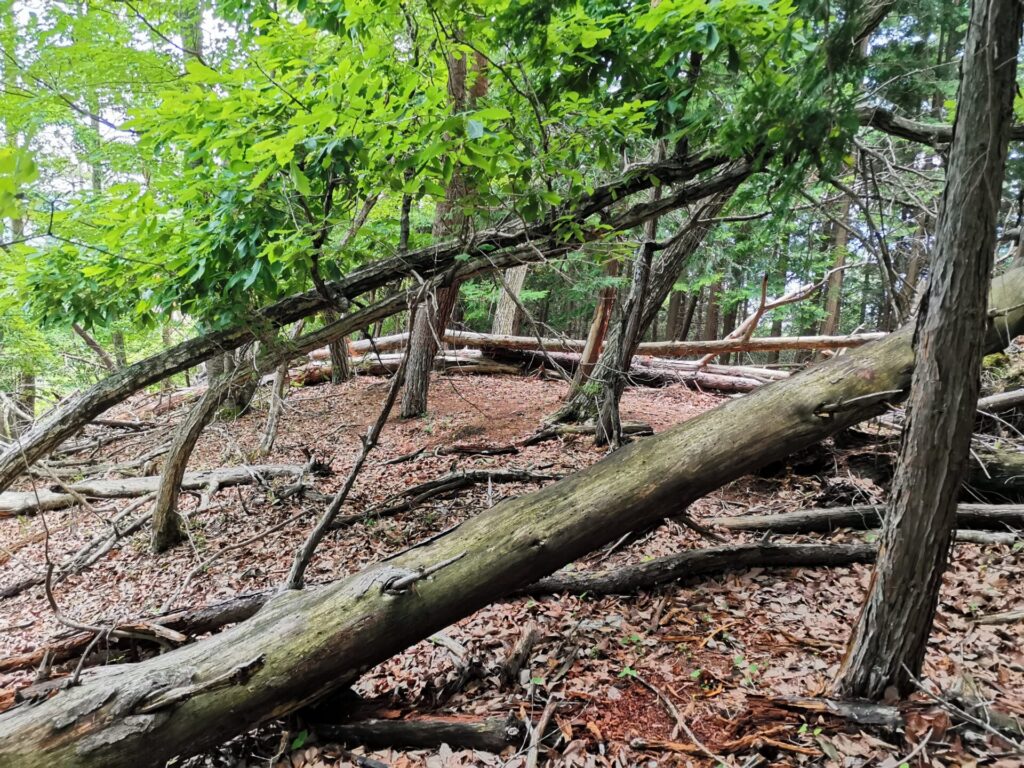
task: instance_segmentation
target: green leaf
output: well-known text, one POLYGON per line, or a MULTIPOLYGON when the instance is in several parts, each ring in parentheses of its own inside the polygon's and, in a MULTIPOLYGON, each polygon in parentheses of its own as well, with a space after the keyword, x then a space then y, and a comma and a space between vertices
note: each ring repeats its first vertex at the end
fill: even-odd
POLYGON ((307 730, 301 730, 291 742, 291 750, 297 750, 303 747, 308 740, 309 734, 307 730))

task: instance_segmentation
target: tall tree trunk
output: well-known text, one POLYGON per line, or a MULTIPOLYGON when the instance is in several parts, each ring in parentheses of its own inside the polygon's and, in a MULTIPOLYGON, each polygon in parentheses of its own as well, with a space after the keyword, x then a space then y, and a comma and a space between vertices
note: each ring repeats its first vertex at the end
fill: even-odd
POLYGON ((922 667, 955 522, 957 494, 969 449, 979 387, 980 356, 987 326, 987 297, 1015 86, 1016 61, 1020 43, 1022 7, 1018 0, 974 0, 963 62, 956 121, 929 282, 917 317, 914 341, 916 359, 902 444, 868 597, 856 625, 836 686, 842 695, 880 699, 891 686, 903 695, 910 691, 922 667))
POLYGON ((186 470, 188 461, 203 430, 212 420, 227 394, 232 375, 224 374, 209 383, 206 391, 177 429, 163 466, 159 488, 153 509, 151 545, 154 553, 161 553, 181 541, 184 535, 183 522, 177 510, 181 482, 186 470))
POLYGON ((683 313, 679 327, 673 339, 679 341, 685 341, 689 335, 693 324, 694 316, 702 294, 703 290, 699 288, 688 295, 685 309, 683 313))
POLYGON ((127 353, 124 333, 121 331, 114 331, 111 335, 111 342, 113 349, 114 358, 119 370, 127 366, 127 353))
MULTIPOLYGON (((349 365, 349 338, 345 336, 334 341, 328 346, 331 364, 331 381, 335 384, 344 383, 352 377, 349 365)), ((323 314, 326 323, 331 323, 338 320, 338 313, 332 310, 326 310, 323 314)), ((297 325, 301 329, 302 325, 297 325)), ((298 337, 294 335, 293 339, 298 337)))
POLYGON ((521 323, 521 313, 516 302, 523 288, 529 267, 524 264, 506 270, 504 276, 504 282, 512 292, 511 296, 503 283, 501 288, 495 313, 492 324, 492 333, 500 335, 518 335, 521 323))
POLYGON ((719 338, 719 321, 720 317, 719 304, 720 296, 722 288, 722 284, 720 280, 709 286, 704 317, 703 336, 703 340, 710 341, 715 340, 719 338))
MULTIPOLYGON (((447 325, 458 296, 458 283, 438 290, 435 297, 427 296, 419 304, 415 313, 410 339, 400 414, 403 419, 421 416, 427 409, 430 378, 439 340, 447 325)), ((457 167, 446 190, 445 199, 437 204, 432 233, 436 240, 462 235, 467 219, 461 207, 466 191, 464 179, 457 167)), ((447 57, 449 97, 453 113, 462 112, 466 104, 467 62, 463 54, 451 54, 447 57)))
MULTIPOLYGON (((912 328, 908 327, 888 337, 737 399, 609 456, 591 467, 534 493, 503 501, 443 535, 323 588, 287 592, 273 598, 256 616, 219 634, 135 664, 115 665, 84 673, 80 683, 35 704, 18 706, 0 716, 0 763, 6 768, 65 766, 119 768, 160 764, 174 756, 201 751, 271 718, 283 716, 352 683, 366 669, 482 607, 633 531, 660 522, 669 510, 680 510, 721 485, 877 414, 909 386, 913 365, 912 328)), ((992 305, 1009 309, 991 318, 990 349, 997 349, 1024 329, 1019 297, 1024 291, 1024 272, 1017 270, 996 279, 992 305)))
POLYGON ((821 331, 821 335, 838 335, 841 326, 842 290, 844 274, 842 270, 846 262, 848 238, 847 228, 849 224, 851 205, 849 197, 844 195, 836 219, 844 225, 833 224, 832 243, 832 249, 834 257, 832 266, 833 272, 829 276, 826 287, 826 297, 825 316, 821 331))
POLYGON ((666 340, 671 341, 676 340, 680 326, 681 314, 686 303, 687 299, 686 294, 673 290, 669 297, 669 302, 666 314, 665 331, 665 336, 666 340))

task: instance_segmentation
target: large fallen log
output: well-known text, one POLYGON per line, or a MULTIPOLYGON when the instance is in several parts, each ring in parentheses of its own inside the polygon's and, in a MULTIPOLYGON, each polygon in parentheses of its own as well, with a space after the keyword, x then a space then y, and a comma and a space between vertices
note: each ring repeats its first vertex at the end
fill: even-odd
MULTIPOLYGON (((699 356, 711 353, 740 352, 763 352, 793 350, 831 350, 857 347, 885 336, 881 331, 837 336, 760 337, 688 342, 642 342, 638 348, 638 354, 659 357, 676 357, 699 356)), ((538 338, 534 336, 505 336, 450 329, 444 333, 443 342, 460 347, 517 351, 538 351, 542 348, 549 352, 582 352, 586 344, 585 340, 558 338, 538 338)), ((402 333, 377 338, 350 342, 349 351, 352 356, 393 351, 405 347, 408 334, 402 333)), ((313 359, 322 360, 330 359, 325 347, 310 354, 313 359)))
MULTIPOLYGON (((766 531, 782 534, 829 532, 843 528, 863 529, 879 527, 886 508, 881 505, 856 505, 842 507, 809 509, 777 514, 750 515, 714 518, 703 522, 737 531, 766 531)), ((1024 529, 1024 505, 960 504, 957 509, 956 527, 964 529, 989 530, 1024 529)))
MULTIPOLYGON (((659 387, 680 382, 697 389, 721 392, 749 392, 767 382, 787 378, 789 373, 747 366, 727 366, 709 365, 701 369, 696 362, 637 357, 630 369, 630 379, 634 384, 659 387)), ((490 348, 485 350, 466 350, 439 353, 435 359, 434 370, 446 373, 492 375, 496 374, 513 375, 540 367, 549 368, 552 362, 567 371, 575 371, 581 357, 576 353, 527 351, 490 348)), ((361 375, 389 375, 396 371, 403 357, 400 353, 383 352, 350 358, 350 368, 361 375)), ((327 383, 331 378, 331 364, 315 359, 293 372, 293 382, 302 387, 327 383)))
MULTIPOLYGON (((156 491, 159 487, 160 475, 149 476, 109 479, 93 479, 67 484, 64 490, 53 490, 49 488, 21 492, 9 491, 0 493, 0 518, 73 507, 78 501, 76 495, 88 498, 127 498, 143 496, 156 491)), ((220 488, 252 483, 260 479, 299 475, 303 468, 298 465, 243 465, 232 467, 186 473, 180 487, 185 490, 197 490, 213 487, 220 488)))
MULTIPOLYGON (((445 533, 319 591, 294 591, 278 595, 248 621, 211 638, 134 665, 107 668, 84 675, 82 683, 32 707, 20 706, 0 716, 0 763, 7 768, 30 766, 127 766, 155 764, 179 754, 199 751, 268 719, 285 715, 351 682, 366 669, 506 594, 523 588, 590 551, 686 506, 724 483, 874 415, 906 394, 913 366, 912 329, 906 327, 881 340, 731 401, 662 433, 623 448, 584 471, 527 495, 505 501, 445 533)), ((1015 270, 993 281, 990 347, 997 350, 1024 327, 1024 270, 1015 270)))

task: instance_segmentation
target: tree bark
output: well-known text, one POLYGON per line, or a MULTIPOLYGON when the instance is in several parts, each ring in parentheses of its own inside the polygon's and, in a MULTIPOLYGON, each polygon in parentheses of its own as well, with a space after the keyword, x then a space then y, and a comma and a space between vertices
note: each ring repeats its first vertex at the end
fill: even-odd
POLYGON ((963 62, 958 107, 930 278, 915 325, 916 360, 902 445, 877 562, 866 602, 856 625, 835 688, 845 696, 880 699, 891 686, 903 695, 910 691, 922 667, 947 558, 956 510, 956 496, 967 458, 979 390, 980 356, 986 329, 987 296, 1015 86, 1016 63, 1021 35, 1021 4, 1015 0, 974 0, 963 62))
POLYGON ((505 271, 505 282, 513 293, 512 297, 503 285, 500 291, 498 302, 492 324, 491 332, 495 334, 515 335, 519 333, 521 321, 521 313, 515 299, 519 297, 524 285, 529 266, 524 264, 505 271))
MULTIPOLYGON (((161 761, 218 743, 269 718, 280 717, 352 682, 362 671, 479 608, 634 530, 652 525, 726 482, 878 413, 908 388, 913 367, 912 328, 907 327, 880 341, 814 367, 614 453, 588 469, 531 494, 504 501, 438 538, 317 591, 291 592, 276 596, 252 619, 218 635, 138 664, 84 674, 82 684, 31 707, 18 707, 0 716, 0 761, 8 768, 60 765, 117 768, 161 761)), ((991 306, 1015 308, 993 317, 988 343, 995 350, 1024 329, 1024 308, 1019 307, 1024 271, 1012 271, 995 280, 991 306)))
POLYGON ((227 396, 232 377, 227 374, 209 383, 207 390, 176 430, 172 444, 164 463, 152 517, 152 550, 159 554, 178 543, 183 537, 182 521, 177 511, 177 502, 188 461, 203 430, 214 418, 219 407, 227 396))
MULTIPOLYGON (((605 340, 609 323, 612 315, 617 288, 614 283, 610 282, 601 288, 586 341, 582 351, 580 364, 576 371, 570 391, 570 397, 578 394, 589 380, 598 359, 605 340)), ((619 262, 615 259, 610 259, 605 263, 604 276, 610 281, 618 276, 619 262)), ((551 349, 546 344, 544 349, 551 349)))
MULTIPOLYGON (((328 345, 329 355, 331 363, 331 383, 338 384, 346 382, 351 378, 351 372, 349 364, 348 336, 342 336, 328 345)), ((324 311, 324 318, 327 323, 332 323, 338 320, 338 314, 332 310, 324 311)))

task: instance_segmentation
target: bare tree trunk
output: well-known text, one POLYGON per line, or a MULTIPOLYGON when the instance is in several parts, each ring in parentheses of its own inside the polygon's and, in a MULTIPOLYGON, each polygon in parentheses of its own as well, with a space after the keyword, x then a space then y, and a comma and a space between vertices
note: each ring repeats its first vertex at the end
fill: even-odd
POLYGON ((177 544, 183 537, 182 521, 177 510, 177 504, 181 483, 190 457, 203 430, 213 419, 226 396, 233 377, 228 373, 210 382, 206 391, 177 429, 162 470, 160 485, 154 505, 152 520, 152 551, 160 553, 177 544))
POLYGON ((916 320, 915 343, 916 359, 901 450, 869 594, 854 631, 835 687, 846 696, 881 698, 890 686, 903 695, 909 692, 922 667, 955 521, 957 493, 968 452, 979 388, 980 358, 987 326, 987 297, 1015 86, 1016 61, 1020 43, 1022 8, 1018 0, 974 0, 963 62, 956 120, 929 284, 916 320))
MULTIPOLYGON (((288 382, 288 362, 286 361, 277 368, 271 388, 271 400, 265 432, 258 450, 260 457, 269 455, 276 440, 280 419, 284 409, 284 400, 288 382)), ((290 336, 291 340, 295 341, 301 334, 305 322, 301 319, 295 325, 290 336)), ((334 343, 330 347, 332 367, 336 365, 334 361, 335 354, 334 343)), ((346 348, 344 359, 346 378, 348 373, 348 356, 346 348)), ((332 369, 332 382, 334 377, 332 369)))
POLYGON ((118 368, 121 369, 127 366, 127 354, 124 333, 120 331, 114 331, 111 335, 111 341, 114 351, 114 358, 118 368))
MULTIPOLYGON (((331 365, 331 381, 335 384, 344 383, 352 377, 349 365, 349 338, 345 336, 334 341, 328 346, 331 365)), ((338 314, 332 310, 328 310, 323 313, 326 323, 335 322, 338 318, 338 314)), ((298 335, 293 335, 293 340, 298 335)))
MULTIPOLYGON (((672 291, 669 297, 669 302, 666 315, 665 334, 666 340, 671 341, 676 340, 680 325, 681 315, 687 300, 686 295, 678 291, 672 291)), ((658 339, 651 339, 655 341, 658 339)))
POLYGON ((492 333, 502 335, 518 335, 521 322, 521 313, 517 303, 514 299, 518 298, 523 288, 529 267, 524 264, 505 270, 504 281, 512 292, 511 297, 503 284, 492 324, 492 333))
MULTIPOLYGON (((569 397, 577 395, 589 380, 603 347, 614 305, 617 288, 614 284, 606 284, 601 288, 582 355, 580 365, 575 374, 569 397)), ((604 276, 609 280, 618 277, 619 263, 617 259, 611 259, 605 263, 604 276)))
MULTIPOLYGON (((839 332, 841 320, 843 273, 842 269, 846 262, 848 237, 847 227, 833 224, 832 247, 834 257, 832 271, 828 279, 826 289, 826 314, 821 331, 821 335, 835 335, 839 332)), ((844 195, 837 220, 845 225, 849 224, 851 204, 850 198, 844 195)))
POLYGON ((704 341, 712 341, 719 338, 719 299, 721 292, 722 284, 720 280, 709 286, 707 297, 706 311, 704 316, 703 337, 704 341))
POLYGON ((692 292, 687 298, 686 306, 678 329, 671 340, 676 341, 685 341, 688 337, 693 324, 695 313, 701 297, 702 289, 698 288, 697 290, 692 292))

